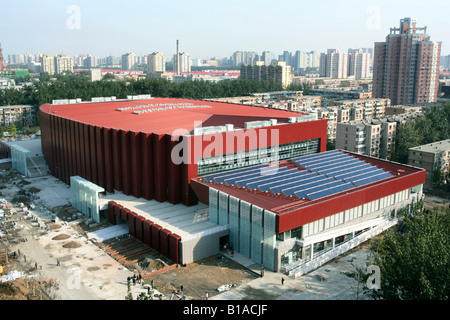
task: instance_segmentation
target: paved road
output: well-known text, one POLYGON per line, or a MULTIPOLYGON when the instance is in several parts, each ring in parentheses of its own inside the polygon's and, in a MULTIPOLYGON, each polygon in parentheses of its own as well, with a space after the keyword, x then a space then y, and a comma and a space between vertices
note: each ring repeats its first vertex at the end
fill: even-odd
MULTIPOLYGON (((241 286, 219 294, 211 298, 213 300, 252 300, 256 299, 273 300, 352 300, 365 299, 361 293, 361 286, 353 279, 343 273, 355 271, 355 266, 361 267, 365 265, 368 253, 368 249, 360 249, 348 255, 343 256, 332 261, 319 268, 313 272, 295 279, 289 277, 280 273, 265 271, 264 277, 260 277, 241 286), (314 274, 319 273, 329 276, 326 280, 322 280, 314 274), (282 284, 282 278, 284 278, 284 283, 282 284)), ((254 264, 244 258, 237 255, 235 260, 240 260, 240 263, 257 272, 262 269, 260 265, 254 264)))

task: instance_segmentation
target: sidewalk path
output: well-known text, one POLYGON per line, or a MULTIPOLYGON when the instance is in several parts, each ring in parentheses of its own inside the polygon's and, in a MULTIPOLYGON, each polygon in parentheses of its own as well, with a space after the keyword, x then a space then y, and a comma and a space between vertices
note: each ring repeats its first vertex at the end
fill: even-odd
MULTIPOLYGON (((365 265, 368 249, 360 249, 348 255, 342 256, 322 266, 316 270, 310 273, 294 279, 282 273, 265 270, 264 276, 253 280, 238 287, 214 296, 210 300, 350 300, 365 299, 361 293, 361 286, 353 279, 343 273, 356 271, 354 265, 359 266, 365 265), (321 280, 315 273, 320 273, 330 276, 325 280, 321 280), (280 281, 284 277, 284 284, 280 281)), ((261 270, 262 266, 239 254, 235 254, 233 258, 227 257, 241 264, 247 268, 259 274, 261 270)))

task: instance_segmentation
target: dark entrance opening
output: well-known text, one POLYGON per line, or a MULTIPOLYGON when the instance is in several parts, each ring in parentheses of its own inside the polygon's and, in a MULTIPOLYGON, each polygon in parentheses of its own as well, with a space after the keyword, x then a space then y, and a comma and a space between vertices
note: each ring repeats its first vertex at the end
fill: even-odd
POLYGON ((224 246, 231 244, 229 242, 229 235, 225 235, 227 236, 223 236, 219 238, 219 250, 224 250, 224 246))

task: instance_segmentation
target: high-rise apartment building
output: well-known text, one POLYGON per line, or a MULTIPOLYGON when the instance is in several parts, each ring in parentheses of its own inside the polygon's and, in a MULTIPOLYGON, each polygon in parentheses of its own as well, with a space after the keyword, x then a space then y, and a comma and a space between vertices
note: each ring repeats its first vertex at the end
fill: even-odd
POLYGON ((262 61, 255 61, 253 65, 242 65, 240 71, 241 69, 240 78, 243 79, 247 79, 259 81, 268 81, 280 83, 285 89, 291 82, 291 66, 289 66, 283 61, 276 61, 271 65, 267 65, 262 61))
POLYGON ((327 77, 337 79, 347 78, 348 74, 348 53, 343 53, 336 49, 328 49, 326 53, 321 53, 320 60, 320 66, 319 71, 321 77, 327 77))
POLYGON ((74 68, 74 61, 72 57, 64 55, 57 55, 54 60, 55 66, 55 71, 57 74, 61 74, 65 72, 72 72, 73 74, 74 68))
POLYGON ((263 61, 265 65, 270 65, 277 60, 275 54, 270 51, 263 51, 261 57, 261 61, 263 61))
POLYGON ((450 55, 445 55, 447 56, 441 56, 440 61, 440 67, 441 65, 444 69, 449 70, 450 70, 450 55))
POLYGON ((93 68, 97 67, 98 64, 97 57, 90 55, 88 55, 83 61, 83 66, 87 68, 93 68))
POLYGON ((295 55, 292 58, 292 65, 295 70, 297 70, 307 68, 318 68, 320 65, 320 53, 314 51, 308 52, 296 51, 295 55))
POLYGON ((43 55, 42 57, 41 64, 42 72, 47 73, 50 75, 54 75, 55 73, 55 57, 53 56, 43 55))
POLYGON ((184 53, 179 53, 179 58, 177 61, 177 55, 175 54, 173 58, 173 61, 174 71, 177 71, 178 69, 177 65, 179 60, 180 67, 179 65, 179 71, 182 72, 189 72, 191 71, 192 63, 192 59, 190 55, 190 54, 183 52, 184 53))
POLYGON ((364 52, 363 49, 349 49, 348 62, 348 76, 356 78, 354 79, 368 78, 370 77, 371 57, 370 53, 364 52))
POLYGON ((254 61, 258 60, 258 55, 256 52, 248 51, 237 51, 233 53, 231 60, 232 60, 232 64, 236 66, 245 65, 252 65, 254 61))
POLYGON ((125 70, 135 70, 137 66, 138 60, 138 58, 136 54, 132 53, 127 53, 123 55, 122 56, 122 68, 125 70))
POLYGON ((154 73, 159 72, 163 73, 166 71, 165 62, 165 56, 163 53, 159 52, 155 52, 148 55, 148 73, 154 73))
POLYGON ((293 63, 293 55, 292 53, 288 51, 284 51, 283 54, 279 55, 278 57, 278 61, 282 61, 286 62, 286 64, 292 67, 293 63))
POLYGON ((386 38, 386 42, 376 42, 374 50, 373 83, 373 97, 380 98, 390 98, 393 105, 436 102, 437 98, 439 79, 439 70, 441 46, 440 42, 431 41, 430 37, 427 33, 427 27, 417 27, 416 20, 411 18, 405 18, 400 20, 400 28, 390 28, 390 33, 386 38))

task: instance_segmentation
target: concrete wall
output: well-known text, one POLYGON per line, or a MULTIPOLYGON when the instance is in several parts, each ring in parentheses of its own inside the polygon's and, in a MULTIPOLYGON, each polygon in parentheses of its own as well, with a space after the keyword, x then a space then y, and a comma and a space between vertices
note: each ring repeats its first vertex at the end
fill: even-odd
POLYGON ((195 235, 182 238, 180 246, 181 257, 180 259, 182 263, 190 263, 196 261, 218 254, 220 249, 220 238, 229 235, 229 231, 227 226, 216 228, 215 232, 208 232, 208 234, 200 233, 195 235))

